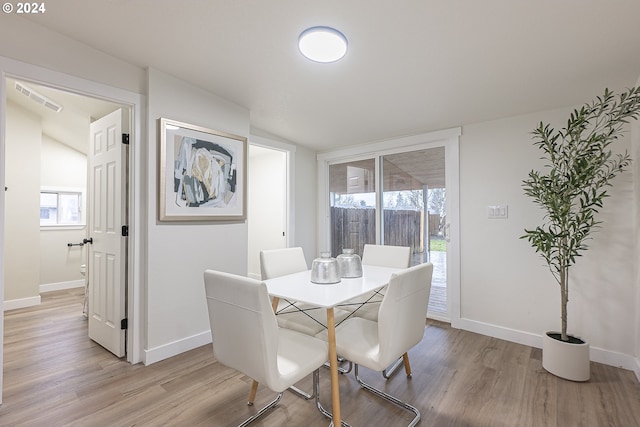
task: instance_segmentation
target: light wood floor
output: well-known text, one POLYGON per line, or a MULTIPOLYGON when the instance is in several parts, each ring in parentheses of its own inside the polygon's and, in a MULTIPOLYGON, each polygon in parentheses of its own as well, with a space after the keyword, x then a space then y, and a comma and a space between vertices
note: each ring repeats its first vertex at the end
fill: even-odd
MULTIPOLYGON (((131 365, 114 357, 87 338, 86 321, 81 317, 82 289, 44 293, 42 306, 6 312, 5 319, 4 403, 0 408, 0 426, 235 426, 274 395, 261 386, 254 408, 247 407, 245 401, 251 379, 216 363, 209 345, 149 366, 131 365)), ((413 404, 422 412, 421 426, 558 426, 640 426, 640 385, 632 372, 592 362, 592 379, 587 383, 574 383, 556 378, 541 369, 540 350, 450 328, 442 323, 429 322, 423 342, 410 352, 414 378, 408 381, 402 372, 385 382, 380 374, 364 370, 362 377, 413 404)), ((339 376, 343 418, 353 426, 402 426, 408 423, 410 416, 360 389, 351 375, 339 376)), ((253 426, 325 426, 329 423, 312 404, 286 392, 279 406, 253 426)), ((328 369, 321 370, 322 402, 330 408, 328 369)), ((310 389, 310 378, 299 385, 310 389)))

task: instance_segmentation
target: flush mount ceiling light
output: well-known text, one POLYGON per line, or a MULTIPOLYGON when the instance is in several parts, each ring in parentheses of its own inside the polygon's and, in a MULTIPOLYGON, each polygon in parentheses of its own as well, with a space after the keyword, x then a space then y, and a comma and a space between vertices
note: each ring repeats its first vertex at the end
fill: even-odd
POLYGON ((320 26, 307 29, 300 34, 298 43, 300 52, 306 57, 312 61, 324 63, 334 62, 344 57, 347 51, 347 38, 339 31, 330 27, 320 26))

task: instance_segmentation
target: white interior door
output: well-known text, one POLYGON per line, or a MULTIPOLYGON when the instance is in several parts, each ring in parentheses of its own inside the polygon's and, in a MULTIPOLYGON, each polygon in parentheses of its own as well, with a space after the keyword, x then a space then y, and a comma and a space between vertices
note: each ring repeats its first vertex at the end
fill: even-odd
POLYGON ((127 145, 123 144, 123 133, 128 133, 128 116, 124 109, 120 109, 92 123, 90 128, 89 167, 89 206, 88 211, 89 221, 89 261, 88 265, 89 281, 88 333, 90 338, 119 357, 125 356, 125 342, 126 332, 121 323, 126 316, 126 239, 123 235, 123 228, 127 219, 127 181, 126 177, 127 165, 127 145))

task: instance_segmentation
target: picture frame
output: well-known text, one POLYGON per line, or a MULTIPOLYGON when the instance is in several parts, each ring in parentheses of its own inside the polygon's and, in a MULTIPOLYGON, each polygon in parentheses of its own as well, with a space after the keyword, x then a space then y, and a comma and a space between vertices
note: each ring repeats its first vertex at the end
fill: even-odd
POLYGON ((229 133, 160 117, 158 121, 159 143, 159 192, 158 217, 159 221, 244 221, 246 217, 247 138, 229 133))

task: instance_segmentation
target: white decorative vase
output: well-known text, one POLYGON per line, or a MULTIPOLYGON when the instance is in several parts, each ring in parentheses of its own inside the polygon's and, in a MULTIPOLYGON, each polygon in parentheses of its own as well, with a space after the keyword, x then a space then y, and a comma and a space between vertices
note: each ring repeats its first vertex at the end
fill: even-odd
POLYGON ((574 381, 588 381, 590 378, 590 363, 589 344, 578 339, 579 343, 566 342, 552 337, 554 334, 560 336, 559 332, 547 332, 543 337, 543 345, 542 364, 544 369, 557 376, 566 379, 574 381))

